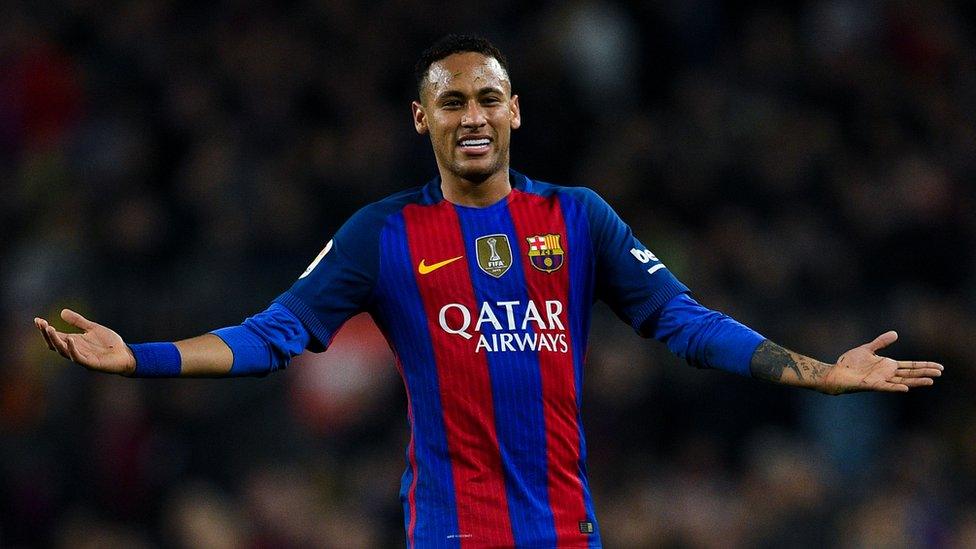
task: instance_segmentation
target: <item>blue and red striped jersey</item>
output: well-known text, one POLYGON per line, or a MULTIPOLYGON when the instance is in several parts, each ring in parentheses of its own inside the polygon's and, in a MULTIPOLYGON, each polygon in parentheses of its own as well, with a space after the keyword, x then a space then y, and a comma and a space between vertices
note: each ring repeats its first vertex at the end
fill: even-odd
POLYGON ((592 303, 600 298, 636 330, 670 298, 687 291, 595 192, 585 188, 559 186, 534 180, 511 171, 512 193, 491 207, 475 208, 452 204, 443 198, 439 179, 364 207, 347 221, 299 280, 275 301, 290 309, 313 335, 312 350, 324 349, 346 319, 367 310, 388 339, 406 388, 411 435, 401 489, 407 539, 409 547, 598 547, 602 545, 586 475, 586 447, 580 414, 583 372, 592 303))

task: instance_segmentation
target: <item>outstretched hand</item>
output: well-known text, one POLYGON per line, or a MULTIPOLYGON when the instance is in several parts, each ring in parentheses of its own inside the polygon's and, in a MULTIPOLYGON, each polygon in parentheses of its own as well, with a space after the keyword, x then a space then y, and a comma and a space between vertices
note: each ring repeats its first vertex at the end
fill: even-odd
POLYGON ((920 361, 899 361, 877 355, 876 352, 897 340, 898 334, 893 331, 888 331, 870 342, 845 352, 825 375, 824 382, 827 393, 836 394, 864 391, 906 392, 913 388, 933 385, 935 377, 942 376, 943 365, 934 362, 920 361))
POLYGON ((116 332, 104 326, 88 320, 78 313, 68 309, 63 309, 60 316, 65 322, 82 330, 84 333, 69 333, 59 332, 44 319, 34 317, 34 324, 41 332, 50 349, 90 370, 127 375, 134 373, 136 364, 135 357, 123 340, 116 332))

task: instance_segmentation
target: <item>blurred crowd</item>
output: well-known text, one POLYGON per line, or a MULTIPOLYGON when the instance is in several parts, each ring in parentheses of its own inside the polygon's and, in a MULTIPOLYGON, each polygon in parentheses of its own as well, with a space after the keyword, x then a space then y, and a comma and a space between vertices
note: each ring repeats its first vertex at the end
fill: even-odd
POLYGON ((533 178, 596 188, 705 305, 728 313, 783 345, 827 361, 891 328, 901 333, 889 356, 941 361, 947 370, 935 387, 900 395, 824 396, 688 367, 657 343, 640 339, 603 307, 594 314, 584 400, 591 485, 607 547, 976 546, 976 350, 976 37, 976 8, 970 2, 845 0, 729 3, 707 0, 454 3, 394 0, 306 2, 57 1, 36 3, 17 0, 0 3, 0 328, 7 344, 0 370, 0 547, 396 547, 405 543, 398 489, 408 435, 404 393, 383 338, 365 317, 353 319, 328 353, 299 356, 287 370, 262 379, 138 380, 91 374, 48 351, 30 320, 70 306, 134 342, 174 340, 242 321, 284 291, 354 209, 437 174, 427 139, 414 133, 409 114, 415 58, 447 31, 486 34, 507 53, 524 125, 513 137, 512 166, 533 178))

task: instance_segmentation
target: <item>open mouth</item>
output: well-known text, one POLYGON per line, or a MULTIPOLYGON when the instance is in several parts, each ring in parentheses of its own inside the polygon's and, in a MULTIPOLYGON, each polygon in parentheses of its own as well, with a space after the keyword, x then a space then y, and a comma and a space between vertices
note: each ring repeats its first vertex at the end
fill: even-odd
POLYGON ((461 139, 457 142, 459 148, 469 154, 483 154, 488 152, 491 143, 491 139, 486 137, 470 137, 461 139))
POLYGON ((459 145, 462 147, 469 147, 474 148, 488 145, 490 143, 490 139, 486 138, 480 138, 478 139, 464 139, 459 141, 459 145))

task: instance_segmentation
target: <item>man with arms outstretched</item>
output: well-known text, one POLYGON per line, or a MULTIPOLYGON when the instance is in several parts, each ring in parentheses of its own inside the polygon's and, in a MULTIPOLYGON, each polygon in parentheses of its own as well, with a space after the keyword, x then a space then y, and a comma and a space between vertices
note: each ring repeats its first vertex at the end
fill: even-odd
POLYGON ((305 349, 323 351, 346 319, 367 310, 390 342, 406 388, 411 436, 401 491, 409 547, 599 547, 601 542, 585 470, 586 449, 580 414, 582 371, 593 300, 602 299, 642 336, 656 338, 693 364, 834 394, 865 390, 902 391, 932 384, 943 368, 934 362, 904 362, 878 356, 876 352, 897 339, 893 331, 845 353, 832 365, 786 350, 725 315, 703 307, 597 194, 586 188, 559 186, 531 179, 509 168, 510 135, 521 123, 518 95, 513 95, 505 57, 487 40, 449 35, 425 51, 416 67, 419 100, 411 104, 416 132, 429 135, 440 175, 426 184, 366 206, 348 220, 295 283, 266 310, 236 326, 174 343, 127 344, 113 331, 66 309, 61 317, 84 333, 60 333, 39 317, 35 322, 51 349, 90 369, 141 377, 262 375, 280 368, 305 349))

